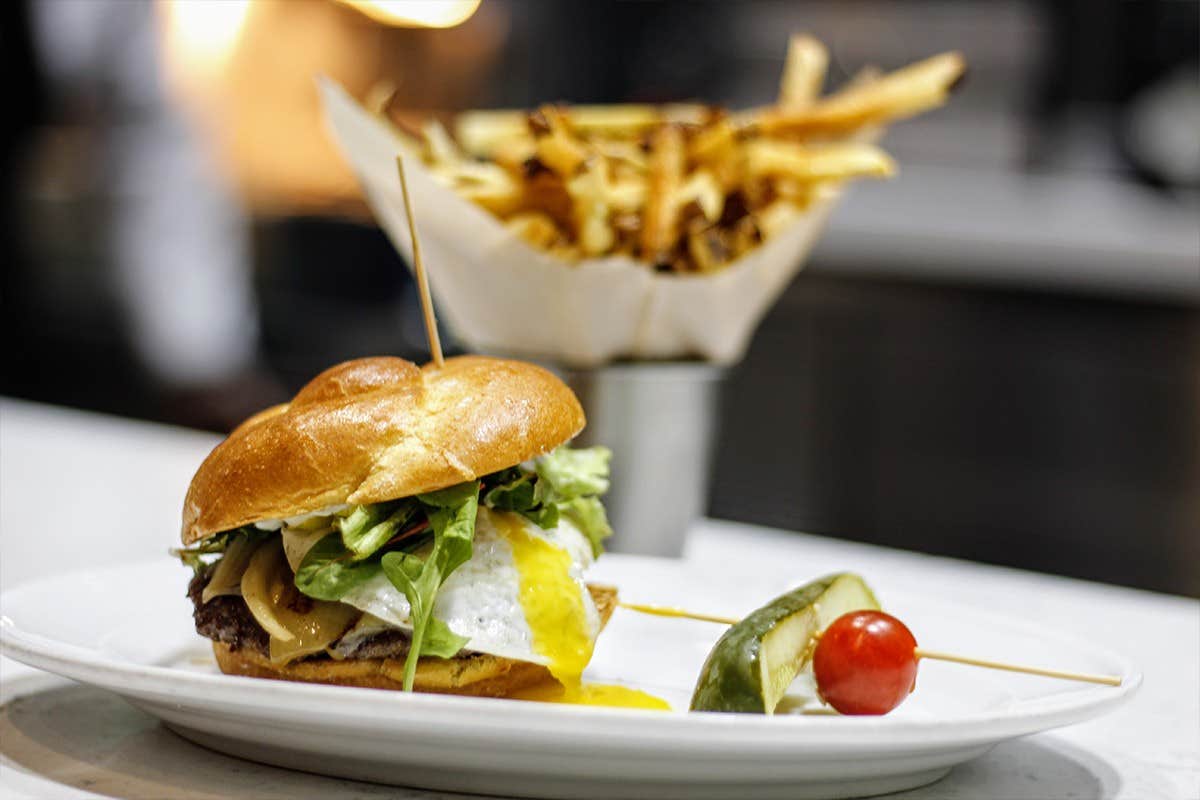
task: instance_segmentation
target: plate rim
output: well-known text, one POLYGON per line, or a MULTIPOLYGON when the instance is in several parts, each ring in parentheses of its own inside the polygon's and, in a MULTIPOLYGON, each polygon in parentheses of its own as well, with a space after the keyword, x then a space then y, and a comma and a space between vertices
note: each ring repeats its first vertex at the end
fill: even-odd
MULTIPOLYGON (((948 719, 932 717, 861 717, 786 715, 773 716, 680 711, 669 713, 645 710, 509 702, 501 705, 493 698, 385 692, 376 689, 322 685, 198 673, 167 666, 144 664, 113 654, 46 636, 23 627, 7 613, 13 601, 50 583, 138 570, 163 569, 165 559, 143 559, 120 564, 67 570, 43 576, 0 593, 0 653, 27 664, 90 685, 146 701, 188 699, 191 705, 203 705, 204 695, 218 690, 222 704, 238 708, 238 713, 260 715, 272 698, 293 699, 307 708, 326 706, 341 713, 320 712, 327 723, 341 717, 367 718, 380 725, 391 721, 402 729, 408 719, 450 714, 457 718, 502 715, 510 726, 518 716, 524 729, 558 737, 583 717, 589 746, 596 746, 598 735, 627 736, 630 724, 636 725, 641 736, 668 737, 690 751, 706 740, 721 741, 732 731, 768 746, 773 738, 789 752, 798 744, 843 752, 846 745, 889 750, 902 743, 905 751, 936 748, 950 744, 997 742, 1092 719, 1128 701, 1142 685, 1144 674, 1126 656, 1079 636, 989 610, 969 609, 992 624, 1050 641, 1059 641, 1120 666, 1121 687, 1096 686, 1080 691, 1017 701, 1005 708, 948 719)), ((607 560, 668 564, 686 568, 686 561, 612 553, 607 560)))

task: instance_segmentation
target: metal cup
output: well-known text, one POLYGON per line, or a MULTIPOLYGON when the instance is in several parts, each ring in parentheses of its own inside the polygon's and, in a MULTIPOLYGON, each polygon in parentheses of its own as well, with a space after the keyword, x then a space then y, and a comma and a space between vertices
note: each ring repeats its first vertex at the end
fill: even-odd
POLYGON ((606 548, 616 552, 675 557, 681 555, 689 526, 706 512, 719 406, 720 388, 726 369, 701 362, 655 362, 612 365, 590 370, 562 370, 563 377, 579 397, 589 423, 577 441, 582 446, 601 444, 613 450, 611 469, 612 485, 604 501, 614 533, 606 548))

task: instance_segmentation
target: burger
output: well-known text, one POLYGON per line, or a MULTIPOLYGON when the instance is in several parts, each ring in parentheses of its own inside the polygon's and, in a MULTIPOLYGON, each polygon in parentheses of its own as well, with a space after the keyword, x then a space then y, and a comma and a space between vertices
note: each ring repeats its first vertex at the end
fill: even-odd
POLYGON ((584 413, 572 392, 553 374, 525 362, 472 356, 447 359, 440 368, 382 356, 346 362, 319 374, 288 403, 257 413, 234 430, 201 464, 185 497, 180 558, 195 571, 188 590, 197 631, 210 640, 220 670, 234 675, 410 691, 502 697, 549 680, 576 685, 616 601, 615 589, 584 584, 583 576, 611 532, 599 497, 607 490, 609 452, 603 448, 573 449, 566 444, 585 427, 584 413))

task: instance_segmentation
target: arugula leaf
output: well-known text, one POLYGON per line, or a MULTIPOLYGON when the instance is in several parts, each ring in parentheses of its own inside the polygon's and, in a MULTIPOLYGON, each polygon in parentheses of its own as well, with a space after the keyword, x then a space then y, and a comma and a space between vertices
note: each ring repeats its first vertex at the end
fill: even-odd
POLYGON ((537 499, 546 504, 568 501, 577 497, 602 494, 609 489, 608 475, 611 452, 608 448, 598 446, 584 449, 572 449, 564 446, 536 459, 534 463, 538 480, 536 484, 537 499))
POLYGON ((412 499, 396 502, 380 503, 367 506, 357 506, 346 516, 339 519, 335 525, 341 533, 341 541, 356 561, 368 558, 389 541, 403 525, 409 521, 418 511, 418 505, 412 499))
POLYGON ((192 549, 173 549, 172 554, 178 557, 184 565, 191 568, 194 575, 198 575, 207 567, 207 563, 202 557, 201 553, 192 549))
POLYGON ((482 500, 485 505, 496 510, 517 512, 525 516, 544 529, 554 528, 558 523, 559 515, 558 508, 551 504, 543 504, 537 498, 537 474, 514 467, 488 477, 498 479, 498 483, 484 494, 482 500))
POLYGON ((468 644, 469 638, 458 635, 444 622, 436 617, 431 615, 428 620, 422 641, 421 654, 443 658, 452 658, 468 644))
POLYGON ((395 587, 404 593, 409 602, 413 633, 411 645, 406 659, 404 679, 404 691, 412 691, 417 663, 422 653, 442 657, 451 657, 467 644, 468 639, 454 634, 446 624, 432 616, 437 593, 448 576, 471 557, 480 489, 479 481, 473 481, 416 497, 426 508, 433 533, 432 547, 424 558, 413 553, 390 552, 383 555, 381 562, 384 573, 395 587))
POLYGON ((309 549, 295 573, 294 583, 301 592, 316 599, 337 601, 353 588, 369 580, 379 573, 381 567, 378 561, 367 561, 355 560, 353 552, 344 546, 342 538, 336 531, 325 536, 309 549))
POLYGON ((241 534, 250 535, 261 535, 260 531, 251 526, 243 527, 219 533, 189 547, 185 548, 172 548, 170 552, 184 564, 192 569, 194 574, 198 574, 215 561, 205 561, 204 556, 224 553, 234 536, 241 534))
POLYGON ((535 492, 536 473, 524 471, 516 466, 487 477, 488 484, 495 484, 482 497, 483 503, 492 509, 522 512, 536 507, 535 492))
POLYGON ((590 541, 594 557, 599 557, 603 551, 603 541, 613 533, 608 521, 604 507, 598 497, 581 497, 559 504, 557 507, 563 517, 570 520, 590 541))

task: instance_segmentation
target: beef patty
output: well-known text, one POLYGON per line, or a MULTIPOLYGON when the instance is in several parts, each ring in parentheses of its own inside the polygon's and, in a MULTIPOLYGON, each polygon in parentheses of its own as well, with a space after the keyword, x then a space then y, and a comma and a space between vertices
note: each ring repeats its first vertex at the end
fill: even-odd
MULTIPOLYGON (((259 624, 240 595, 225 595, 214 597, 207 604, 202 601, 202 593, 210 578, 212 567, 199 573, 189 582, 188 595, 194 606, 193 616, 197 632, 207 638, 226 644, 233 650, 248 649, 269 658, 269 635, 259 624)), ((409 635, 403 631, 396 629, 382 631, 361 638, 348 647, 337 641, 330 649, 338 649, 342 658, 369 659, 385 658, 398 659, 406 657, 409 647, 409 635)), ((329 659, 327 653, 317 653, 300 660, 329 659)))

